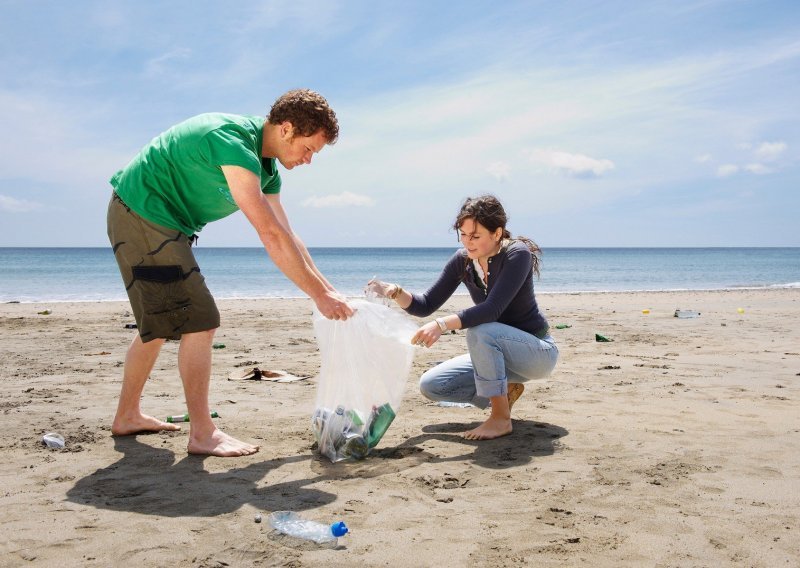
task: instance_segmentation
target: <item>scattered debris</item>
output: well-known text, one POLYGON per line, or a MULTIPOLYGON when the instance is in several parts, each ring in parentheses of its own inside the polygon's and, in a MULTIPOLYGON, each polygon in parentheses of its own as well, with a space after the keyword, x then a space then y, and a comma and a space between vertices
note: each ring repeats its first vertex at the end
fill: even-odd
POLYGON ((63 449, 65 446, 65 442, 64 437, 60 434, 52 432, 48 432, 43 436, 42 441, 47 447, 57 449, 63 449))
POLYGON ((700 317, 701 313, 696 311, 690 310, 684 310, 676 309, 674 313, 674 317, 684 319, 695 318, 700 317))
POLYGON ((309 377, 302 377, 294 375, 282 370, 262 370, 257 367, 253 367, 234 371, 229 374, 229 380, 254 380, 256 381, 263 380, 275 382, 293 382, 307 379, 309 377))

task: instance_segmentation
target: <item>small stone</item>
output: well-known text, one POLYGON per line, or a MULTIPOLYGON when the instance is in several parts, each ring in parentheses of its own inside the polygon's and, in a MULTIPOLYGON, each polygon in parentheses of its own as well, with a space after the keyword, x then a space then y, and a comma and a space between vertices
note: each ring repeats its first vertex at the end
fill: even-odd
POLYGON ((258 512, 255 516, 254 520, 257 524, 262 522, 262 515, 259 513, 258 512))

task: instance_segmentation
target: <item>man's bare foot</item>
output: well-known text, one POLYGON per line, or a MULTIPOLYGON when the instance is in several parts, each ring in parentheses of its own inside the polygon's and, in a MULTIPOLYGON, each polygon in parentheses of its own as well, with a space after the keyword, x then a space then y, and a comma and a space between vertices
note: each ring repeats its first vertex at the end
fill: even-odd
POLYGON ((521 383, 509 383, 508 386, 508 395, 507 393, 509 408, 509 412, 514 404, 524 392, 524 385, 521 383))
POLYGON ((253 454, 259 451, 259 446, 252 445, 238 440, 217 429, 209 437, 202 440, 191 438, 188 445, 188 452, 191 454, 210 455, 222 457, 235 457, 249 455, 253 454))
POLYGON ((496 418, 491 416, 480 426, 472 430, 463 433, 463 437, 468 440, 486 440, 501 437, 512 433, 512 423, 510 419, 496 418))
POLYGON ((171 431, 176 431, 182 429, 178 425, 165 422, 148 415, 141 414, 137 416, 124 418, 117 415, 112 424, 111 432, 113 436, 123 436, 146 432, 171 431))

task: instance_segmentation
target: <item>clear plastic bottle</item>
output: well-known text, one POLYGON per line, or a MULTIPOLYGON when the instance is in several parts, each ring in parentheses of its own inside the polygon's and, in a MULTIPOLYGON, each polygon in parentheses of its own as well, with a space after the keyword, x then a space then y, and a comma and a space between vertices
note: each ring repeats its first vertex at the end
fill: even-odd
POLYGON ((65 439, 61 434, 52 432, 48 432, 43 436, 42 441, 47 447, 57 449, 61 449, 65 447, 65 439))
POLYGON ((345 524, 341 521, 328 525, 302 518, 294 511, 277 511, 269 514, 269 524, 276 530, 288 536, 309 540, 321 545, 336 546, 338 542, 338 537, 345 535, 349 531, 345 524))
POLYGON ((443 407, 447 407, 466 408, 474 406, 470 403, 465 403, 446 401, 439 401, 436 406, 443 407))

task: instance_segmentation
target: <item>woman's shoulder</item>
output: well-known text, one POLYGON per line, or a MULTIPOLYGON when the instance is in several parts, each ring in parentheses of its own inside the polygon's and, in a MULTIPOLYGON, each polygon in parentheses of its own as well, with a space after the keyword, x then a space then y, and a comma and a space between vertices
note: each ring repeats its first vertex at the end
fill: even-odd
POLYGON ((533 262, 533 256, 531 250, 525 242, 511 238, 504 248, 504 253, 506 261, 510 264, 524 266, 527 271, 533 262))
POLYGON ((468 258, 466 249, 462 248, 456 250, 447 261, 444 268, 444 272, 453 274, 462 275, 468 262, 468 258))
POLYGON ((526 253, 530 254, 531 250, 526 243, 520 240, 516 239, 509 239, 504 248, 505 252, 510 255, 513 254, 526 253))

